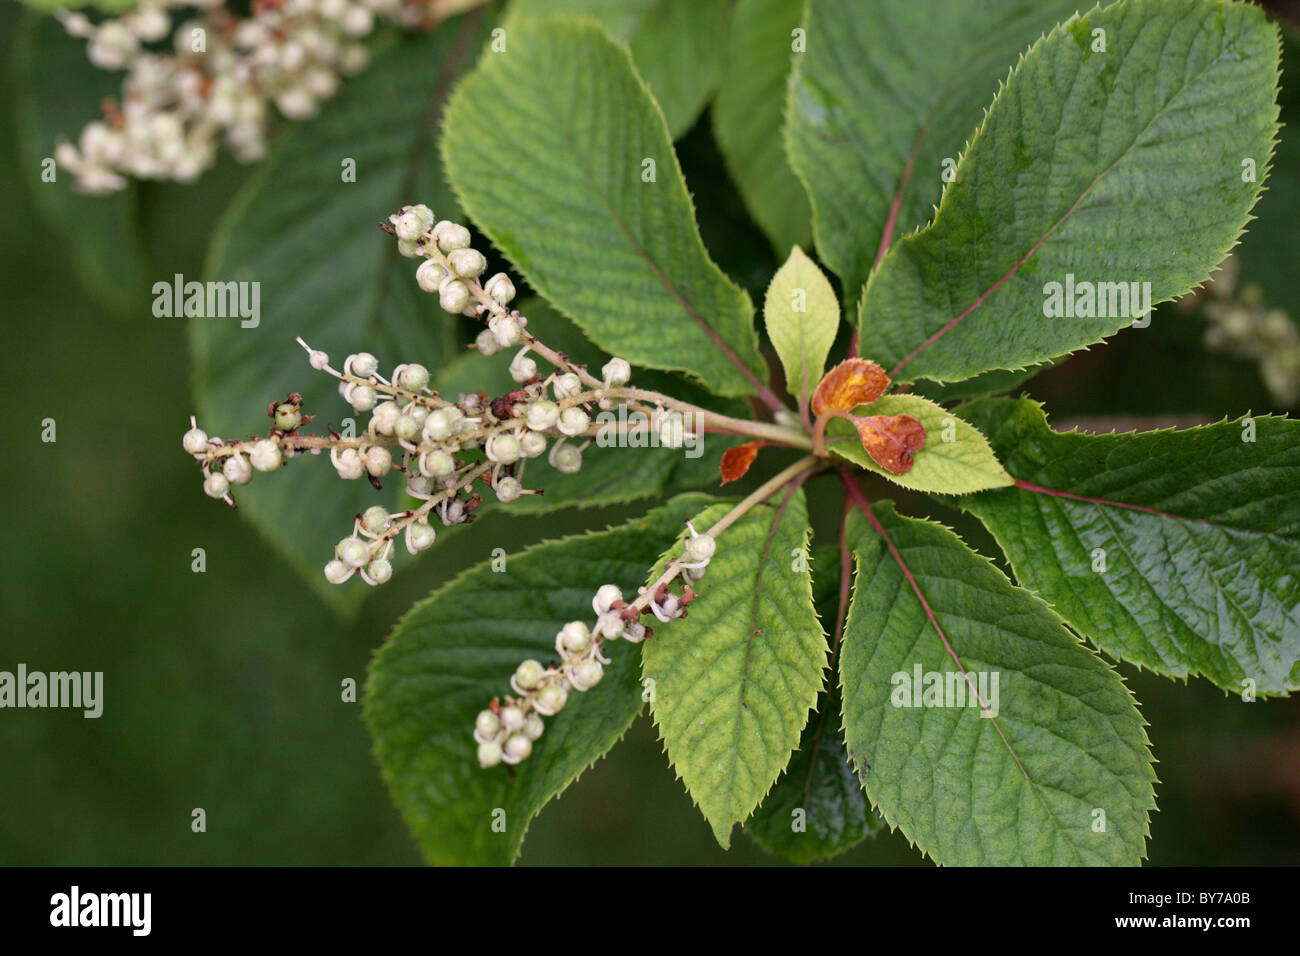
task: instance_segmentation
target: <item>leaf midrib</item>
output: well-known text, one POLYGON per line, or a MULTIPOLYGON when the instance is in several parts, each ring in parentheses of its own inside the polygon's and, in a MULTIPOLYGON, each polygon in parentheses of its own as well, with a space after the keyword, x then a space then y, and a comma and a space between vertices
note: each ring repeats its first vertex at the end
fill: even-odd
MULTIPOLYGON (((971 690, 979 701, 978 694, 964 665, 937 621, 937 616, 905 560, 864 497, 853 482, 849 482, 847 486, 855 501, 873 529, 884 541, 890 554, 899 567, 926 613, 928 621, 941 640, 947 652, 957 665, 971 690)), ((1079 861, 1083 861, 1082 855, 1060 823, 1037 783, 1031 776, 1002 728, 999 718, 991 716, 987 718, 994 727, 1013 760, 1038 799, 1057 833, 1079 861)))
MULTIPOLYGON (((1009 270, 980 295, 965 310, 927 338, 893 368, 889 374, 891 378, 926 349, 976 310, 1003 284, 1012 277, 1073 214, 1103 179, 1107 175, 1129 156, 1139 143, 1176 100, 1221 62, 1228 51, 1222 48, 1213 59, 1175 91, 1137 134, 1121 154, 1096 176, 1070 208, 1038 238, 1031 248, 1012 265, 1009 270)), ((987 124, 987 118, 980 128, 981 133, 987 124)))

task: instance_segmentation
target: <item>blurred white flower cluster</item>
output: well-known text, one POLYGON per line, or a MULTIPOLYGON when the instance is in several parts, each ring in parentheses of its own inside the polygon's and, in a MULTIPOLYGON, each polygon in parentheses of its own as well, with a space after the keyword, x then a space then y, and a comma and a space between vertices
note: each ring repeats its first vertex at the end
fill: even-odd
POLYGON ((83 13, 61 11, 57 15, 69 35, 86 39, 89 60, 100 69, 126 71, 120 102, 105 101, 102 119, 88 123, 75 143, 60 141, 55 150, 55 162, 72 173, 79 190, 103 194, 124 188, 129 177, 190 182, 213 165, 220 145, 244 163, 263 157, 275 112, 295 121, 311 117, 339 89, 342 79, 363 70, 369 58, 363 42, 380 20, 418 28, 483 1, 472 0, 254 0, 249 17, 236 16, 221 0, 145 0, 130 12, 94 23, 83 13))

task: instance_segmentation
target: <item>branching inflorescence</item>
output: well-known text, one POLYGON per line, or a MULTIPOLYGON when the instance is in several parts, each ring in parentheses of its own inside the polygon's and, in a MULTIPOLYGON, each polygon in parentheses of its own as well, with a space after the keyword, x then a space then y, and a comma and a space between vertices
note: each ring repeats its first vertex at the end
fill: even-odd
POLYGON ((86 39, 88 58, 99 69, 126 71, 120 101, 105 100, 102 120, 87 123, 75 144, 64 141, 56 147, 55 160, 74 175, 78 189, 96 194, 123 189, 128 177, 192 181, 212 165, 221 143, 241 162, 253 162, 264 156, 275 110, 292 121, 309 118, 338 91, 342 80, 364 70, 369 58, 362 40, 374 31, 377 21, 389 21, 408 28, 429 27, 444 17, 480 4, 484 0, 253 0, 249 16, 239 17, 221 0, 145 0, 124 15, 94 23, 82 12, 59 12, 59 17, 69 35, 86 39), (184 10, 196 14, 173 27, 172 14, 184 10))
MULTIPOLYGON (((418 503, 394 513, 377 504, 354 517, 352 531, 338 542, 323 572, 330 583, 341 584, 355 576, 374 586, 392 578, 392 557, 399 538, 412 555, 433 546, 436 522, 446 526, 472 521, 483 500, 474 488, 479 481, 504 504, 541 491, 523 485, 528 462, 544 455, 557 472, 573 475, 583 466, 583 453, 601 428, 652 429, 661 447, 680 448, 703 428, 810 449, 808 435, 780 426, 719 415, 659 393, 627 386, 633 373, 627 360, 615 357, 603 365, 599 378, 534 337, 523 314, 510 306, 517 292, 505 272, 480 280, 488 265, 463 224, 436 220, 427 205, 404 206, 384 223, 404 256, 422 259, 415 276, 421 290, 438 296, 441 309, 485 321, 474 345, 484 356, 510 351, 509 371, 518 387, 497 398, 478 391, 446 399, 431 387, 431 371, 420 363, 399 363, 387 377, 379 373, 379 359, 367 352, 353 352, 335 369, 328 355, 298 338, 311 366, 338 379, 338 391, 356 413, 370 416, 359 438, 301 432, 312 420, 297 392, 267 406, 273 426, 266 435, 231 441, 208 435, 193 417, 182 446, 199 463, 205 494, 234 506, 233 489, 304 454, 327 455, 341 479, 380 482, 396 471, 404 477, 405 492, 418 503), (619 424, 593 424, 593 413, 618 403, 642 413, 619 424)), ((694 595, 691 585, 703 575, 716 549, 716 536, 748 509, 815 464, 810 456, 758 490, 708 531, 691 535, 660 577, 629 603, 615 585, 600 586, 593 601, 594 625, 573 620, 556 635, 557 663, 523 662, 512 679, 513 695, 478 715, 474 732, 483 766, 524 760, 542 729, 541 717, 559 712, 570 693, 595 687, 609 662, 600 649, 605 640, 643 641, 652 631, 639 620, 645 614, 665 622, 684 615, 694 595)))

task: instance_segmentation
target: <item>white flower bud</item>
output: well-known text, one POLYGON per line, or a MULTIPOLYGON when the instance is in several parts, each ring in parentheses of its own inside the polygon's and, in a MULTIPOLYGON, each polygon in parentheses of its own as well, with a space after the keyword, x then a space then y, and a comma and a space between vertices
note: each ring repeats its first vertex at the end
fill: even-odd
POLYGON ((346 480, 355 480, 361 477, 365 469, 364 463, 355 449, 344 449, 334 458, 333 462, 340 477, 346 480))
POLYGON ((518 499, 522 493, 522 484, 514 477, 507 476, 499 479, 493 486, 499 500, 503 503, 509 503, 518 499))
POLYGON ((469 290, 465 283, 453 277, 447 277, 440 284, 438 290, 440 307, 445 311, 452 314, 459 314, 465 309, 469 302, 470 295, 469 290))
POLYGON ((365 574, 371 584, 376 585, 384 584, 391 579, 393 570, 390 562, 383 558, 376 558, 370 562, 366 569, 365 574))
POLYGON ((577 447, 565 444, 557 444, 552 447, 548 460, 552 467, 563 474, 575 474, 581 469, 582 461, 582 453, 577 447))
POLYGON ((418 239, 424 230, 424 226, 420 218, 411 211, 398 215, 394 224, 394 231, 399 240, 409 241, 413 242, 418 239))
POLYGON ((590 641, 590 633, 585 623, 578 621, 572 621, 565 625, 557 635, 556 644, 557 652, 563 657, 582 652, 588 645, 590 641))
POLYGON ((612 387, 620 387, 627 384, 631 376, 631 366, 625 359, 614 357, 602 367, 603 382, 612 387))
POLYGON ((449 253, 455 250, 470 247, 471 237, 468 229, 456 223, 444 221, 438 224, 442 229, 435 228, 435 234, 440 249, 445 253, 449 253))
POLYGON ((493 315, 488 321, 489 328, 499 348, 510 348, 519 344, 522 340, 522 328, 516 319, 508 315, 493 315))
POLYGON ((428 369, 422 365, 413 363, 402 366, 400 372, 395 377, 399 386, 411 392, 419 392, 427 386, 430 378, 428 369))
POLYGON ((373 477, 380 478, 388 474, 392 467, 392 456, 386 447, 373 446, 366 451, 364 462, 366 471, 373 477))
POLYGON ((499 433, 490 437, 484 447, 484 453, 489 460, 503 464, 512 464, 520 458, 520 450, 518 440, 512 435, 499 433))
POLYGON ((592 603, 594 613, 598 616, 603 615, 610 611, 614 603, 622 601, 623 595, 620 589, 612 584, 605 584, 598 589, 592 603))
POLYGON ((185 451, 192 455, 202 454, 207 449, 208 437, 206 432, 198 428, 193 428, 184 433, 183 439, 183 446, 185 451))
POLYGON ((405 414, 400 414, 394 423, 393 428, 393 432, 395 436, 404 441, 410 441, 420 434, 422 430, 421 426, 412 416, 405 414))
POLYGON ((378 361, 375 356, 367 352, 361 352, 350 356, 344 363, 344 371, 363 379, 370 378, 378 369, 378 361))
POLYGON ((328 582, 332 584, 343 584, 352 574, 354 570, 350 568, 340 560, 334 559, 327 563, 324 569, 324 573, 328 582))
POLYGON ((532 742, 524 733, 517 733, 508 738, 505 744, 503 758, 507 763, 514 764, 526 759, 532 753, 532 742))
POLYGON ((672 448, 679 448, 683 445, 685 437, 685 424, 681 414, 674 411, 666 414, 661 417, 658 430, 660 443, 663 447, 672 448))
POLYGON ((499 715, 503 728, 509 733, 514 733, 519 731, 523 728, 525 721, 525 717, 523 711, 514 706, 506 706, 501 709, 499 715))
POLYGON ((557 400, 562 400, 579 394, 582 390, 582 381, 576 373, 569 372, 559 375, 552 383, 554 393, 557 400))
POLYGON ((425 229, 432 227, 435 219, 434 214, 431 208, 424 204, 417 204, 407 208, 406 211, 414 214, 420 218, 425 229))
POLYGON ((319 109, 318 102, 305 89, 297 88, 290 88, 281 92, 274 97, 275 105, 286 118, 297 120, 305 120, 315 115, 319 109))
POLYGON ((560 432, 571 437, 583 434, 590 424, 590 417, 583 409, 574 406, 565 409, 560 416, 557 427, 560 432))
POLYGON ((452 436, 458 422, 462 417, 460 410, 453 405, 435 410, 428 415, 423 426, 423 432, 426 439, 433 442, 443 441, 452 436))
POLYGON ((515 681, 522 690, 529 691, 536 687, 544 673, 544 668, 537 660, 529 659, 522 662, 518 667, 514 675, 515 681))
POLYGON ((430 259, 420 264, 416 271, 417 284, 422 291, 432 294, 438 292, 440 284, 446 276, 446 272, 438 262, 430 259))
POLYGON ((372 534, 380 535, 388 528, 389 516, 385 508, 377 504, 366 509, 361 516, 361 523, 363 528, 372 534))
POLYGON ((419 467, 422 473, 432 478, 444 478, 450 476, 455 471, 455 462, 451 455, 439 448, 422 453, 419 460, 419 467))
POLYGON ((252 446, 249 456, 253 468, 261 472, 269 472, 278 468, 282 462, 282 453, 276 442, 270 439, 264 439, 257 442, 252 446))
POLYGON ((545 726, 543 721, 537 713, 530 713, 526 719, 524 730, 524 734, 529 740, 534 741, 540 738, 544 732, 545 726))
POLYGON ((346 565, 352 568, 359 568, 367 564, 370 559, 369 549, 363 541, 355 537, 348 537, 341 540, 336 547, 336 557, 346 565))
POLYGON ((399 253, 403 256, 409 258, 416 258, 421 256, 421 253, 416 242, 399 239, 398 244, 399 253))
POLYGON ((423 495, 427 495, 431 494, 434 488, 434 484, 433 479, 418 473, 412 472, 408 474, 406 485, 407 492, 413 496, 423 495))
POLYGON ((513 380, 521 384, 526 383, 538 374, 536 362, 531 358, 522 354, 517 354, 509 366, 509 372, 513 380))
POLYGON ((354 384, 349 390, 347 397, 354 410, 359 413, 364 413, 373 409, 377 398, 375 390, 368 386, 354 384))
POLYGON ((326 352, 318 350, 312 350, 309 354, 309 363, 314 370, 322 370, 329 364, 329 357, 326 352))
POLYGON ((537 431, 543 431, 556 425, 560 417, 560 408, 554 401, 543 399, 532 403, 527 408, 525 414, 525 422, 528 428, 537 431))
POLYGON ((433 545, 436 536, 435 529, 426 524, 414 522, 407 526, 405 537, 406 543, 409 552, 414 554, 427 549, 433 545))
POLYGON ((494 741, 488 741, 480 744, 477 750, 477 758, 481 767, 486 769, 497 765, 503 760, 503 752, 501 746, 494 741))
POLYGON ((401 413, 400 407, 393 401, 385 401, 375 408, 372 418, 372 422, 377 433, 383 435, 393 435, 394 426, 401 413))
POLYGON ((639 622, 625 622, 622 636, 624 640, 633 643, 639 643, 644 640, 646 633, 646 629, 644 625, 639 622))
POLYGON ((502 271, 493 275, 484 286, 484 291, 495 301, 501 305, 505 305, 512 301, 516 294, 516 290, 510 278, 502 271))
POLYGON ((525 458, 534 458, 540 456, 546 449, 548 444, 547 437, 538 432, 528 431, 519 439, 521 456, 525 458))
POLYGON ((482 253, 471 248, 455 249, 447 255, 447 263, 455 274, 464 278, 474 278, 482 274, 486 267, 486 260, 482 253))
POLYGON ((534 701, 534 707, 537 712, 546 715, 552 715, 560 711, 567 701, 567 693, 560 685, 552 683, 546 686, 538 693, 534 701))
POLYGON ((484 329, 479 332, 475 340, 475 345, 479 353, 485 356, 492 356, 501 350, 501 346, 496 335, 489 329, 484 329))
POLYGON ((500 730, 500 722, 496 714, 486 708, 477 715, 475 723, 475 735, 481 742, 494 738, 500 730))
POLYGON ((596 685, 603 678, 603 667, 595 658, 583 660, 570 670, 569 677, 570 682, 578 691, 585 691, 596 685))
POLYGON ((595 631, 598 636, 611 640, 620 638, 624 631, 624 622, 617 612, 609 612, 600 616, 595 631))
POLYGON ((248 483, 252 477, 252 468, 248 460, 241 454, 237 453, 227 458, 222 467, 222 473, 231 485, 240 485, 248 483))
POLYGON ((221 498, 227 494, 229 489, 229 483, 225 476, 218 472, 211 472, 205 478, 203 486, 206 494, 213 498, 221 498))
POLYGON ((685 543, 684 556, 690 563, 707 562, 714 556, 716 550, 716 541, 711 535, 701 534, 688 538, 685 543))
POLYGON ((364 5, 357 4, 349 7, 341 19, 340 24, 346 33, 355 38, 365 37, 373 30, 373 13, 364 5))

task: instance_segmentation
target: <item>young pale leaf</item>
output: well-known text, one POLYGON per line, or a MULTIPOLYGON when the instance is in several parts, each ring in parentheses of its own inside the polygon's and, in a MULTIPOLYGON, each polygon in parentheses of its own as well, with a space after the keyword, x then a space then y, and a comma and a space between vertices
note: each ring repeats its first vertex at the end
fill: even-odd
MULTIPOLYGON (((319 118, 286 131, 237 197, 215 235, 205 272, 210 281, 255 283, 260 309, 257 324, 246 328, 240 317, 192 319, 191 334, 200 425, 211 434, 243 436, 267 430, 266 403, 300 391, 320 433, 351 418, 358 434, 366 424, 338 395, 336 379, 310 368, 295 336, 330 354, 337 367, 349 352, 366 350, 377 356, 385 373, 401 362, 418 362, 436 370, 455 351, 454 322, 415 282, 416 260, 399 257, 394 240, 377 228, 384 215, 406 202, 426 201, 439 217, 456 216, 455 202, 441 179, 431 143, 431 106, 439 102, 490 22, 478 14, 443 22, 434 33, 391 37, 373 49, 374 64, 325 105, 319 118), (356 182, 342 181, 349 160, 354 162, 356 182)), ((364 480, 342 481, 325 458, 311 456, 290 464, 294 475, 268 474, 235 492, 240 509, 338 610, 355 609, 366 588, 330 585, 321 574, 336 542, 348 532, 351 517, 373 504, 396 507, 402 484, 398 475, 389 476, 381 493, 364 480)))
POLYGON ((1171 677, 1204 676, 1223 689, 1247 696, 1285 694, 1300 685, 1300 421, 1264 416, 1184 430, 1101 436, 1052 432, 1041 408, 1029 400, 987 400, 965 405, 962 412, 984 429, 1017 485, 960 501, 989 527, 1008 557, 1019 581, 1049 599, 1073 626, 1106 652, 1171 677))
POLYGON ((733 7, 721 80, 711 110, 713 129, 723 157, 745 205, 779 254, 793 245, 806 246, 810 240, 812 212, 807 197, 786 156, 782 131, 785 123, 786 88, 792 64, 795 29, 799 27, 803 5, 789 0, 748 0, 733 7))
POLYGON ((591 20, 511 18, 508 54, 487 53, 449 100, 442 144, 449 175, 471 216, 539 292, 578 324, 597 345, 637 366, 688 371, 719 395, 753 394, 764 374, 749 296, 723 274, 708 256, 697 229, 689 195, 661 114, 623 48, 591 20))
POLYGON ((920 421, 926 432, 925 446, 914 453, 912 468, 901 475, 891 472, 877 464, 863 447, 853 423, 841 418, 830 419, 826 429, 827 447, 835 454, 874 471, 907 488, 932 493, 963 494, 1010 485, 1013 479, 1002 467, 986 439, 975 427, 949 410, 916 395, 885 395, 873 403, 857 410, 857 415, 884 416, 909 415, 920 421))
POLYGON ((1155 777, 1143 720, 1120 676, 1065 628, 1061 619, 1040 598, 1011 584, 988 560, 970 550, 955 534, 935 522, 898 516, 888 501, 874 506, 875 528, 858 513, 850 521, 858 572, 839 665, 847 742, 873 805, 912 842, 941 865, 1137 865, 1144 855, 1155 777))
POLYGON ((1085 347, 1129 325, 1153 305, 1180 295, 1206 279, 1237 240, 1259 195, 1277 131, 1278 32, 1257 6, 1218 0, 1125 0, 1059 26, 1025 54, 994 101, 947 186, 933 224, 897 244, 870 280, 861 308, 861 353, 882 362, 896 379, 961 380, 992 368, 1015 369, 1085 347))
POLYGON ((13 40, 14 120, 24 171, 31 171, 31 199, 64 240, 66 258, 92 295, 117 313, 148 319, 150 306, 147 257, 138 214, 137 185, 107 196, 81 195, 74 190, 73 176, 67 169, 53 168, 55 180, 47 183, 42 176, 60 138, 76 142, 84 126, 99 117, 99 105, 105 97, 120 95, 121 74, 94 68, 87 59, 85 40, 70 37, 53 17, 26 13, 13 40))
POLYGON ((1076 0, 989 0, 979 3, 954 3, 949 0, 810 0, 806 23, 806 52, 795 55, 786 134, 791 160, 812 197, 817 245, 821 258, 840 275, 848 303, 855 305, 884 239, 904 236, 927 223, 965 141, 1016 56, 1053 25, 1076 11, 1076 0))
MULTIPOLYGON (((724 848, 730 845, 732 826, 745 820, 764 797, 790 759, 824 680, 827 646, 813 605, 807 548, 810 533, 802 490, 778 505, 759 505, 726 530, 686 616, 657 628, 643 655, 645 677, 654 681, 651 708, 671 762, 724 848)), ((713 506, 693 519, 701 534, 730 509, 726 504, 713 506)), ((667 551, 649 578, 662 574, 668 558, 682 554, 680 541, 667 551)))
POLYGON ((366 691, 365 716, 385 782, 428 860, 437 865, 507 864, 516 859, 531 818, 619 740, 642 707, 638 646, 615 641, 606 648, 612 661, 600 683, 585 693, 572 693, 563 711, 546 719, 546 729, 512 779, 501 766, 486 771, 478 766, 472 733, 476 714, 509 689, 509 678, 522 659, 552 660, 556 633, 570 620, 592 621, 592 594, 604 583, 614 583, 633 596, 653 555, 672 541, 684 522, 709 500, 701 495, 682 496, 619 528, 543 543, 508 557, 503 573, 484 562, 466 571, 411 609, 373 660, 366 691))
POLYGON ((783 365, 788 391, 802 402, 806 402, 822 377, 826 359, 833 344, 840 322, 840 309, 834 290, 820 270, 798 247, 793 247, 785 263, 774 276, 767 290, 764 307, 764 316, 767 333, 783 365))
POLYGON ((534 16, 553 14, 582 14, 597 18, 615 39, 628 43, 637 68, 662 108, 670 134, 675 140, 691 127, 718 83, 722 65, 716 51, 722 41, 727 22, 727 0, 513 0, 512 13, 534 16))
MULTIPOLYGON (((742 830, 768 851, 800 864, 826 859, 851 849, 882 826, 880 819, 869 806, 848 754, 839 718, 842 708, 838 687, 833 685, 821 694, 796 751, 782 775, 742 830)), ((814 599, 817 612, 829 630, 838 614, 839 556, 836 547, 814 548, 814 599)))

